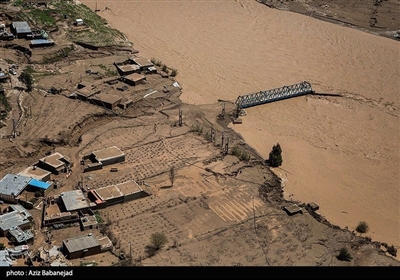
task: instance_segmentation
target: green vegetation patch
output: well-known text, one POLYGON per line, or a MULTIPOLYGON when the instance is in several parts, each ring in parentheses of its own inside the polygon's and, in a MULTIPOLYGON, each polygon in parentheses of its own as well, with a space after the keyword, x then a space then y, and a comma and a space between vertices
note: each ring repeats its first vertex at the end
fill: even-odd
POLYGON ((6 96, 2 94, 0 94, 0 102, 4 107, 4 108, 8 113, 11 109, 11 107, 8 101, 6 96))
POLYGON ((64 0, 62 1, 52 2, 48 7, 39 9, 27 4, 17 3, 23 9, 20 14, 21 18, 33 24, 37 28, 54 28, 58 29, 58 23, 63 22, 70 27, 67 33, 67 38, 73 42, 78 42, 98 47, 121 46, 130 46, 133 44, 129 42, 124 34, 118 30, 109 27, 106 21, 88 7, 83 4, 75 4, 74 1, 68 0, 64 0), (78 28, 74 28, 74 21, 77 19, 83 19, 84 25, 78 28))
POLYGON ((46 10, 32 9, 28 14, 29 18, 34 21, 37 25, 49 26, 54 26, 56 22, 56 19, 53 17, 52 12, 51 10, 47 9, 46 10))

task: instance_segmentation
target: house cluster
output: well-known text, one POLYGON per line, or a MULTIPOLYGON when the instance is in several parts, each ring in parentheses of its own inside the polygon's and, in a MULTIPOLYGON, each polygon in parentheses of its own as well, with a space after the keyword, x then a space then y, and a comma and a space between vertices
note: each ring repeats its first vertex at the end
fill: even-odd
POLYGON ((31 48, 38 47, 50 46, 54 46, 55 44, 54 40, 48 38, 48 34, 43 30, 35 30, 31 28, 28 22, 24 21, 13 21, 8 27, 5 23, 0 23, 0 40, 7 40, 22 39, 31 40, 29 45, 31 48))
POLYGON ((18 244, 30 242, 34 237, 31 228, 34 223, 31 215, 27 209, 32 209, 34 204, 40 197, 47 196, 53 188, 57 188, 58 184, 57 180, 51 180, 51 175, 57 175, 61 172, 67 172, 73 163, 69 158, 58 153, 54 153, 40 159, 37 163, 26 168, 17 174, 6 174, 0 181, 0 197, 1 203, 7 202, 10 205, 2 211, 3 213, 0 217, 0 236, 6 237, 13 243, 18 244))
POLYGON ((0 250, 0 267, 9 267, 13 266, 14 262, 15 259, 18 258, 23 257, 28 255, 29 250, 29 246, 27 245, 20 245, 12 248, 6 248, 2 250, 0 250))
POLYGON ((118 72, 119 76, 114 77, 104 80, 99 86, 83 81, 78 83, 76 88, 70 96, 71 98, 75 98, 80 100, 87 101, 107 109, 113 110, 117 108, 125 109, 133 105, 133 100, 131 99, 122 97, 120 92, 129 89, 130 86, 137 86, 146 83, 147 81, 146 75, 157 73, 157 69, 153 63, 146 58, 134 55, 122 62, 113 62, 118 72), (125 86, 118 86, 119 82, 123 83, 125 86))
MULTIPOLYGON (((58 195, 50 195, 50 190, 57 188, 58 182, 53 177, 62 173, 69 173, 73 163, 69 158, 57 152, 46 155, 33 165, 26 168, 17 174, 6 174, 0 181, 0 195, 2 206, 6 201, 8 206, 3 210, 0 216, 0 236, 6 237, 15 245, 27 246, 34 238, 34 233, 32 229, 34 222, 33 217, 27 209, 33 208, 34 202, 37 198, 35 194, 39 192, 40 196, 44 196, 43 203, 42 227, 52 227, 56 229, 62 228, 68 224, 79 224, 82 231, 100 228, 96 210, 112 205, 144 197, 150 195, 139 184, 132 180, 96 189, 88 190, 83 187, 74 190, 62 192, 58 195)), ((113 244, 107 236, 95 236, 91 233, 62 240, 62 246, 47 250, 42 248, 30 257, 35 260, 41 261, 48 265, 59 266, 67 264, 66 259, 79 258, 112 250, 113 244)), ((94 151, 88 155, 83 156, 81 163, 85 172, 100 169, 104 166, 125 161, 125 154, 116 147, 111 147, 94 151)), ((14 247, 0 251, 0 266, 12 266, 14 257, 26 255, 27 248, 14 247)))

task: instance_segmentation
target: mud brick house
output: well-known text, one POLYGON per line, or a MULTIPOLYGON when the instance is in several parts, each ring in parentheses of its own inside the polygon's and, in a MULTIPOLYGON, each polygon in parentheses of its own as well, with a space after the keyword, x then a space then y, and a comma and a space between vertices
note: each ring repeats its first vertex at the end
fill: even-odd
POLYGON ((64 172, 69 168, 73 166, 73 164, 72 160, 65 156, 57 152, 54 153, 48 156, 41 158, 37 164, 38 167, 51 172, 54 174, 58 175, 59 173, 64 172))
POLYGON ((141 74, 135 73, 129 75, 121 77, 121 81, 122 81, 132 86, 135 86, 144 83, 146 80, 146 76, 141 74))
POLYGON ((83 158, 81 162, 81 165, 83 162, 84 168, 83 172, 86 172, 101 169, 105 166, 108 165, 123 162, 125 161, 125 155, 120 149, 115 146, 114 146, 103 149, 94 151, 91 154, 83 156, 83 158), (85 163, 85 161, 90 161, 90 163, 85 163))
POLYGON ((111 110, 114 110, 120 103, 122 99, 123 98, 117 95, 106 93, 100 93, 89 98, 89 102, 90 102, 99 106, 101 106, 111 110))

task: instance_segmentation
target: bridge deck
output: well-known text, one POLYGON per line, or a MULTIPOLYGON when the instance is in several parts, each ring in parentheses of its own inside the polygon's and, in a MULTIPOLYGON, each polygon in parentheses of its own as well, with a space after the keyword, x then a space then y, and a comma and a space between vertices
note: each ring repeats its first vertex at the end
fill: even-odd
POLYGON ((307 94, 315 92, 312 89, 311 84, 305 81, 304 82, 297 84, 286 86, 265 91, 261 91, 259 92, 246 95, 239 96, 236 101, 236 105, 240 108, 245 108, 263 104, 271 102, 289 98, 307 94))

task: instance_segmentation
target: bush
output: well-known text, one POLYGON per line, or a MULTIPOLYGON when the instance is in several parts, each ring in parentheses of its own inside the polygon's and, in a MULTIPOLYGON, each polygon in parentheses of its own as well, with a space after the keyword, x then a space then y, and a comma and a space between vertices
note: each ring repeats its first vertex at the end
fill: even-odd
POLYGON ((43 193, 40 191, 36 191, 34 195, 36 198, 39 197, 43 196, 43 193))
POLYGON ((165 65, 162 66, 162 71, 166 72, 168 75, 169 72, 168 67, 165 65))
POLYGON ((277 144, 273 146, 272 150, 269 154, 269 162, 270 166, 274 167, 278 167, 281 166, 282 162, 283 162, 282 157, 282 151, 279 143, 277 143, 277 144))
POLYGON ((179 72, 175 69, 172 69, 171 74, 172 77, 175 77, 178 73, 179 72))
POLYGON ((350 261, 352 260, 352 256, 351 255, 346 248, 341 248, 339 255, 337 257, 338 260, 343 261, 350 261))
POLYGON ((387 250, 388 253, 395 257, 397 256, 397 249, 392 245, 388 247, 387 250))
POLYGON ((26 85, 27 89, 28 92, 32 91, 33 87, 33 78, 32 74, 27 71, 24 70, 21 74, 19 78, 21 82, 22 82, 26 85))
POLYGON ((236 146, 232 148, 232 155, 235 155, 240 160, 245 161, 249 161, 251 157, 246 151, 242 150, 236 146))
POLYGON ((5 247, 4 243, 0 243, 0 250, 4 250, 5 248, 5 247))
POLYGON ((368 225, 365 221, 361 221, 356 228, 356 231, 360 233, 365 233, 369 230, 369 226, 368 225))
POLYGON ((151 235, 150 238, 151 247, 153 247, 156 251, 162 248, 168 241, 168 240, 165 234, 164 233, 156 232, 151 235))

